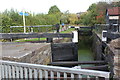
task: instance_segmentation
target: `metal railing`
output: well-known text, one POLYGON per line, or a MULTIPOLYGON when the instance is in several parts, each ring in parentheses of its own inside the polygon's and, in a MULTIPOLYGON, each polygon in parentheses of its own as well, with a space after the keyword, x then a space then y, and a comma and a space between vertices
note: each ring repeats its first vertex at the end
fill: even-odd
POLYGON ((96 33, 101 34, 102 34, 103 29, 104 30, 108 30, 108 26, 110 25, 107 24, 97 24, 93 27, 95 27, 94 30, 96 33))
MULTIPOLYGON (((29 33, 32 32, 33 33, 33 32, 53 32, 55 30, 55 26, 54 25, 25 26, 28 33, 29 32, 29 33)), ((24 26, 10 26, 10 32, 12 33, 13 32, 17 31, 18 33, 19 31, 17 31, 17 30, 22 30, 24 28, 24 26), (14 30, 16 30, 14 31, 14 30)), ((20 31, 21 32, 21 31, 20 31)))
POLYGON ((64 67, 50 66, 44 65, 34 64, 24 63, 16 62, 6 61, 0 60, 0 64, 1 62, 2 64, 0 67, 1 71, 0 69, 1 73, 0 74, 1 75, 0 77, 4 79, 4 78, 15 79, 33 79, 33 78, 37 80, 42 79, 40 80, 45 79, 52 79, 52 80, 57 78, 58 79, 62 79, 60 78, 66 79, 71 78, 69 79, 80 78, 78 79, 83 78, 88 78, 86 79, 94 78, 94 80, 96 80, 100 78, 101 77, 103 77, 105 79, 109 79, 110 72, 97 71, 93 70, 80 69, 68 68, 64 67))
POLYGON ((110 32, 120 32, 119 27, 119 25, 117 24, 111 24, 113 25, 105 24, 96 24, 94 25, 95 29, 94 30, 98 33, 102 34, 102 30, 106 30, 110 32))

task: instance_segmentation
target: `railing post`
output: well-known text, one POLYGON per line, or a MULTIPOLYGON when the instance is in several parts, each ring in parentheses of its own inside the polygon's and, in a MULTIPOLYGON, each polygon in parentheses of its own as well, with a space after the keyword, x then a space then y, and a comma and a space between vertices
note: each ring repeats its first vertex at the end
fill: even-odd
POLYGON ((33 79, 32 78, 32 69, 29 68, 29 78, 33 79))
POLYGON ((45 80, 48 80, 48 71, 45 70, 44 72, 45 74, 45 80))
POLYGON ((36 80, 37 78, 37 74, 38 74, 36 69, 34 69, 34 79, 36 80))
POLYGON ((72 42, 78 43, 76 42, 78 42, 78 32, 76 31, 71 32, 73 33, 73 37, 72 42))
POLYGON ((23 69, 24 68, 20 67, 20 78, 23 79, 23 69))
POLYGON ((28 80, 28 72, 27 68, 24 68, 24 73, 25 71, 24 75, 25 73, 25 80, 28 80))
POLYGON ((67 78, 67 73, 64 72, 64 78, 67 78))
POLYGON ((79 74, 78 77, 80 79, 83 77, 79 74))
POLYGON ((96 80, 99 80, 99 77, 95 77, 96 80))
POLYGON ((16 67, 12 66, 12 78, 16 79, 15 78, 15 68, 16 67))
POLYGON ((39 70, 39 76, 40 80, 42 80, 43 76, 42 74, 42 70, 39 70))
POLYGON ((58 80, 60 80, 60 72, 57 72, 57 76, 58 80))
POLYGON ((71 79, 74 79, 74 74, 71 73, 71 79))
POLYGON ((0 80, 2 80, 2 65, 0 63, 0 80))
POLYGON ((13 78, 10 76, 12 75, 11 66, 8 66, 9 72, 8 70, 9 74, 9 78, 13 78))
POLYGON ((87 80, 90 80, 90 76, 88 74, 87 76, 87 80))
POLYGON ((6 78, 4 77, 5 73, 4 70, 5 72, 4 68, 5 70, 4 65, 2 65, 2 78, 6 78))
POLYGON ((54 76, 54 72, 52 71, 51 70, 50 75, 52 79, 50 80, 53 80, 54 76))
POLYGON ((16 78, 19 78, 19 67, 16 67, 16 78))
POLYGON ((107 35, 106 37, 107 32, 108 31, 104 30, 102 32, 102 41, 106 42, 107 40, 107 35))
POLYGON ((6 64, 5 67, 5 78, 8 78, 8 69, 6 64))
POLYGON ((47 38, 47 43, 52 43, 53 42, 53 38, 47 38))

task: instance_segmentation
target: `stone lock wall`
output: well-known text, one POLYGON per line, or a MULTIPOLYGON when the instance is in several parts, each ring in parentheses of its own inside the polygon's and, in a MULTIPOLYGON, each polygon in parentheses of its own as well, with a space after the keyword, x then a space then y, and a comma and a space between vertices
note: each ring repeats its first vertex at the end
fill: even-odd
POLYGON ((110 70, 112 73, 110 74, 112 74, 114 78, 116 78, 120 79, 120 38, 113 40, 109 43, 111 44, 108 44, 108 46, 105 51, 106 53, 106 57, 108 58, 106 58, 108 62, 110 70))
POLYGON ((20 62, 30 63, 37 64, 41 64, 45 65, 51 62, 51 44, 47 43, 45 43, 47 44, 40 48, 35 49, 37 50, 32 51, 28 54, 25 55, 21 57, 15 57, 17 58, 13 57, 4 57, 1 59, 6 60, 20 62))
POLYGON ((99 37, 96 33, 93 33, 93 40, 92 49, 95 54, 94 58, 96 59, 94 60, 101 60, 102 56, 101 52, 102 54, 102 42, 99 37))

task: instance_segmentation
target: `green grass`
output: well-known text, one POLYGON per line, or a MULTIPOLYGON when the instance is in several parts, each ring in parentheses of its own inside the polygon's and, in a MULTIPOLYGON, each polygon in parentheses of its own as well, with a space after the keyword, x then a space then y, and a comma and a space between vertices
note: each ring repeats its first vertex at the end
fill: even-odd
POLYGON ((34 38, 30 39, 20 39, 13 41, 16 42, 24 42, 35 41, 46 40, 46 38, 34 38))
MULTIPOLYGON (((46 40, 46 38, 34 38, 30 39, 20 39, 13 41, 16 42, 24 42, 35 41, 46 40)), ((73 28, 71 28, 65 31, 59 32, 62 33, 70 33, 76 29, 73 28)))

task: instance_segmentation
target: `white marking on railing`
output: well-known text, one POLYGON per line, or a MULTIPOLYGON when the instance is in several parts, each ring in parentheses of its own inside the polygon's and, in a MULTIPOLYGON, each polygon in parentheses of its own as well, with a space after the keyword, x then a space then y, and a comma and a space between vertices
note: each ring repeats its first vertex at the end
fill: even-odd
POLYGON ((42 73, 42 70, 39 70, 39 78, 42 80, 42 75, 43 77, 42 73))
POLYGON ((54 76, 54 72, 52 71, 51 70, 50 75, 52 79, 53 80, 54 76))
POLYGON ((99 77, 96 76, 95 79, 98 80, 99 80, 99 77))
POLYGON ((19 67, 16 67, 16 78, 19 78, 19 67))
POLYGON ((5 67, 5 78, 8 78, 8 69, 6 64, 5 67))
POLYGON ((16 67, 12 66, 12 78, 15 78, 15 68, 16 67))
POLYGON ((24 68, 20 67, 20 78, 23 79, 23 69, 24 68))
POLYGON ((37 74, 38 74, 36 69, 34 69, 34 78, 36 79, 37 78, 37 74))
POLYGON ((88 74, 87 76, 87 80, 90 80, 90 76, 88 74))
POLYGON ((80 79, 83 77, 79 74, 78 77, 80 79))
POLYGON ((32 78, 32 69, 29 68, 29 78, 32 78))
POLYGON ((11 66, 8 66, 8 71, 9 69, 8 73, 9 71, 9 78, 13 78, 11 76, 12 72, 11 71, 11 66))
POLYGON ((25 77, 27 80, 28 76, 27 68, 24 68, 25 73, 25 77))
POLYGON ((45 70, 44 73, 45 71, 45 79, 49 78, 48 77, 48 71, 45 70))
POLYGON ((67 78, 67 73, 64 72, 64 78, 67 78))
POLYGON ((74 78, 74 74, 71 74, 71 78, 74 78))
POLYGON ((5 74, 4 71, 4 65, 2 65, 2 77, 3 79, 5 74))
POLYGON ((57 72, 57 78, 61 79, 60 78, 60 72, 57 72))
POLYGON ((0 80, 2 80, 2 65, 0 63, 0 80))

